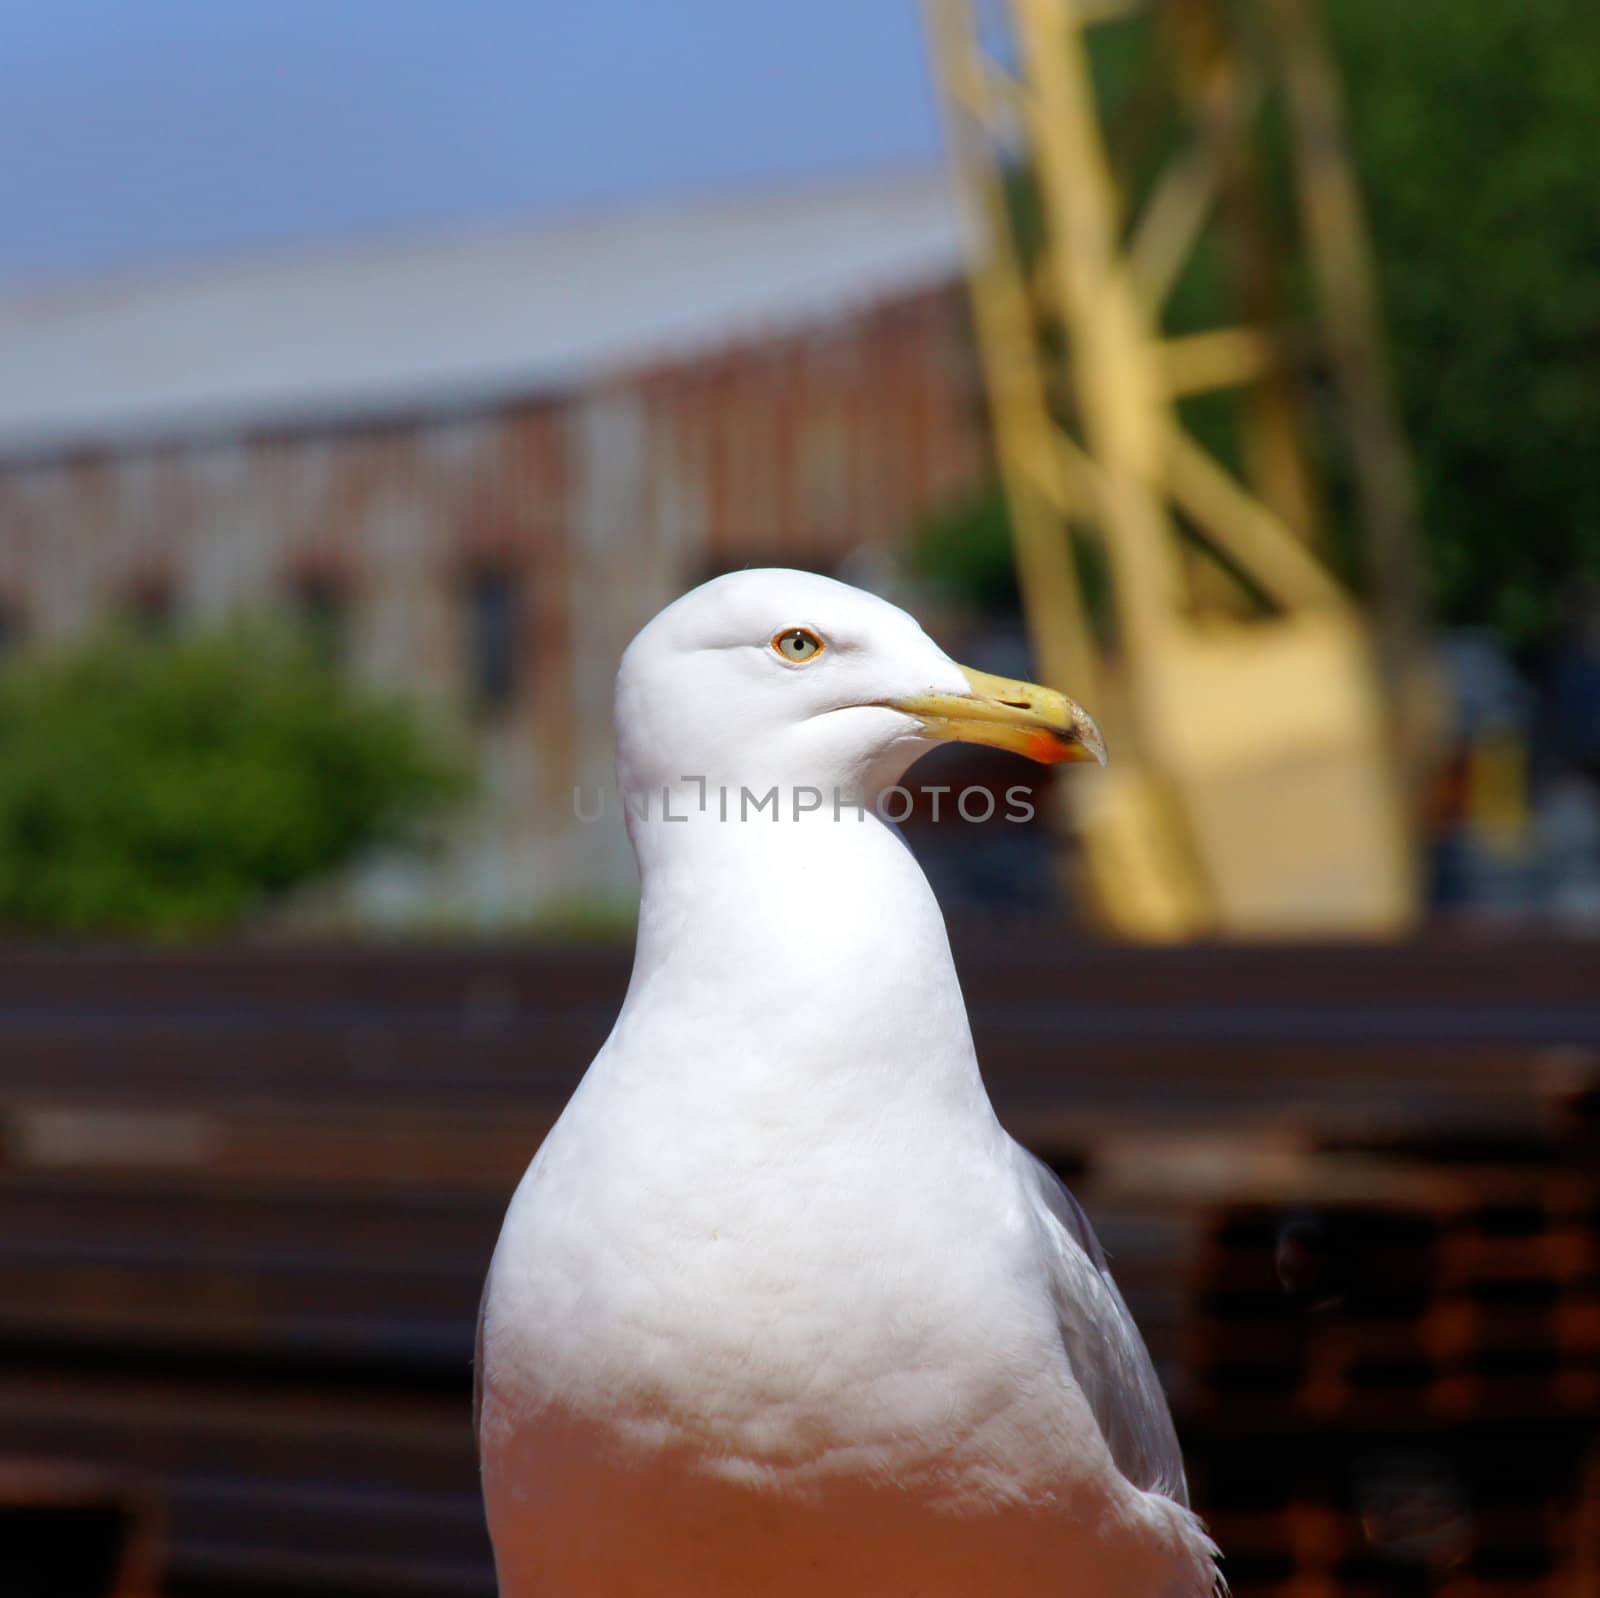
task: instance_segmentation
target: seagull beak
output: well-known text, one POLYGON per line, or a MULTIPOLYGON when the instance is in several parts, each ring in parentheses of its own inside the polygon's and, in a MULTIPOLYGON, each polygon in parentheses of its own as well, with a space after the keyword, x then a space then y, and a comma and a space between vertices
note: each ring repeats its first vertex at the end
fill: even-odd
POLYGON ((914 695, 886 702, 888 706, 919 720, 924 737, 985 745, 1017 752, 1044 764, 1094 760, 1104 767, 1107 758, 1104 742, 1094 721, 1085 710, 1059 692, 1030 683, 1003 678, 963 667, 971 693, 914 695))

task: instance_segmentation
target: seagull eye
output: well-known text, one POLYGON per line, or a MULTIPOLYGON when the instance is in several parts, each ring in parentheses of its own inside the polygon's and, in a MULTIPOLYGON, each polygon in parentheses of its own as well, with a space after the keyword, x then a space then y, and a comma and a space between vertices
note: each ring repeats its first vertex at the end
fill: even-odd
POLYGON ((819 655, 825 647, 822 640, 814 633, 804 628, 793 628, 781 632, 772 639, 772 647, 785 659, 794 663, 805 663, 819 655))

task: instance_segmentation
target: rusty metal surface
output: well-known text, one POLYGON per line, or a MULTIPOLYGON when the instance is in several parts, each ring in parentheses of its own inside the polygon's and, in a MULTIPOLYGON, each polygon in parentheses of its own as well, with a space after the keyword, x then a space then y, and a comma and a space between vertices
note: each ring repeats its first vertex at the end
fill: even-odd
POLYGON ((497 227, 365 240, 0 293, 0 458, 238 434, 288 426, 317 428, 505 405, 530 393, 572 392, 609 376, 842 321, 862 310, 959 276, 962 236, 955 201, 937 170, 902 168, 526 220, 497 227))
MULTIPOLYGON (((1178 1399, 1198 1499, 1237 1556, 1230 1575, 1239 1595, 1492 1592, 1507 1560, 1524 1596, 1565 1594, 1577 1464, 1600 1411, 1594 1137, 1600 1090, 1600 945, 1498 940, 1373 947, 1133 950, 1087 945, 1047 924, 957 935, 979 1048, 1003 1120, 1075 1176, 1178 1399), (1539 1470, 1504 1471, 1537 1438, 1539 1470)), ((159 1485, 172 1519, 172 1598, 241 1592, 484 1598, 492 1591, 467 1417, 473 1306, 506 1195, 609 1024, 628 976, 625 950, 446 949, 8 950, 0 966, 0 1453, 124 1468, 159 1485)))

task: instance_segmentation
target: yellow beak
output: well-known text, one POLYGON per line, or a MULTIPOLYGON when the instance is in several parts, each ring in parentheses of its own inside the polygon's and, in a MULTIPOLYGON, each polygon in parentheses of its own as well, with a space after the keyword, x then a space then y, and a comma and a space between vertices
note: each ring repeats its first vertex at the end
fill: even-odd
POLYGON ((971 688, 970 694, 939 694, 917 695, 886 702, 892 708, 918 719, 925 737, 973 743, 1014 751, 1045 764, 1094 760, 1104 767, 1107 758, 1104 742, 1094 721, 1085 710, 1059 692, 1030 683, 1006 679, 962 667, 971 688))

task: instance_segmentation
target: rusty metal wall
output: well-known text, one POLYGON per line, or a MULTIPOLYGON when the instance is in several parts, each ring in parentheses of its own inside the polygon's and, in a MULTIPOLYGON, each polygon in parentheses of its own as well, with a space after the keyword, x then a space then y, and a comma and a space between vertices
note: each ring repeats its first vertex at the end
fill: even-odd
POLYGON ((0 464, 0 602, 24 637, 47 642, 159 595, 183 623, 293 602, 296 590, 314 582, 344 596, 350 667, 366 679, 415 697, 472 726, 483 756, 483 801, 448 859, 421 875, 392 872, 356 883, 347 902, 364 916, 429 914, 505 925, 542 906, 632 890, 620 828, 576 823, 573 786, 595 793, 610 780, 610 693, 617 657, 635 629, 673 595, 719 569, 767 562, 829 567, 860 545, 889 543, 979 475, 983 443, 959 300, 953 288, 931 291, 710 355, 598 378, 582 390, 473 413, 209 439, 0 464), (505 572, 520 588, 520 693, 494 715, 473 714, 468 676, 471 577, 487 567, 505 572))

